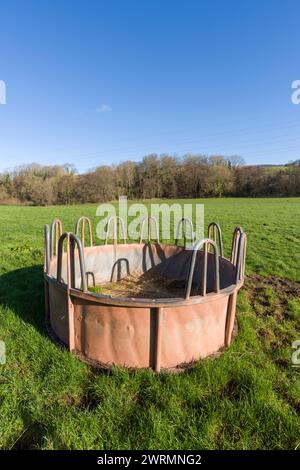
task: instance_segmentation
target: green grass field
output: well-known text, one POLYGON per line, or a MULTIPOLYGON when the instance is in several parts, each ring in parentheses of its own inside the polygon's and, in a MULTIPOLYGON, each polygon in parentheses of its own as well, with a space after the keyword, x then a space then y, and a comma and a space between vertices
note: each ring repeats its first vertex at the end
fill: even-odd
POLYGON ((248 235, 247 274, 246 282, 238 297, 238 335, 230 347, 220 357, 201 361, 192 369, 180 375, 164 374, 156 375, 150 371, 129 372, 121 368, 114 369, 109 373, 99 372, 80 362, 67 351, 55 345, 45 332, 42 265, 43 261, 43 225, 52 221, 53 217, 60 217, 66 230, 73 230, 76 219, 81 215, 88 215, 96 223, 96 205, 62 207, 0 207, 0 340, 6 341, 7 363, 0 366, 0 448, 26 449, 300 449, 300 369, 291 368, 292 341, 300 338, 300 199, 213 199, 204 201, 206 227, 210 221, 218 221, 222 227, 226 255, 230 250, 232 231, 236 225, 241 225, 248 235))

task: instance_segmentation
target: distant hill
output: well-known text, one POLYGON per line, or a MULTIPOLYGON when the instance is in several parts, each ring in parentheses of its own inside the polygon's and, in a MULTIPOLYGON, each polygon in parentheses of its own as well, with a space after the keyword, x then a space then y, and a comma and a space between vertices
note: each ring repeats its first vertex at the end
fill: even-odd
POLYGON ((285 165, 288 166, 295 166, 300 165, 300 159, 298 159, 294 161, 287 164, 285 165))
POLYGON ((243 167, 251 168, 255 168, 264 169, 270 171, 274 171, 274 172, 278 171, 282 171, 291 167, 299 166, 300 164, 300 159, 297 159, 297 160, 283 164, 273 165, 275 164, 262 164, 250 165, 246 165, 243 167))

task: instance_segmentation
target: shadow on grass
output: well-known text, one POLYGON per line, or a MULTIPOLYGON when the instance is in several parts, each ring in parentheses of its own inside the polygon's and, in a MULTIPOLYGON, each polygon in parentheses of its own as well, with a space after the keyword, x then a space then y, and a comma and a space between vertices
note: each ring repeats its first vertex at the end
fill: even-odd
POLYGON ((32 418, 31 414, 27 410, 23 410, 22 416, 23 426, 24 426, 23 430, 9 446, 9 450, 36 450, 43 449, 43 447, 46 443, 46 439, 56 443, 56 449, 67 449, 67 445, 62 442, 60 438, 55 431, 55 426, 50 422, 42 422, 39 420, 32 418))
MULTIPOLYGON (((51 328, 47 327, 45 320, 44 287, 43 268, 42 264, 32 266, 11 271, 0 276, 0 313, 2 308, 8 308, 14 312, 21 320, 31 325, 43 336, 51 339, 57 345, 66 349, 66 345, 62 343, 51 328)), ((88 364, 93 375, 111 375, 111 368, 101 367, 85 360, 81 356, 81 360, 88 364)))
POLYGON ((26 426, 24 430, 16 440, 10 448, 10 450, 33 450, 41 448, 41 447, 44 442, 44 437, 47 432, 47 429, 45 425, 41 423, 33 421, 34 422, 29 422, 26 426))
POLYGON ((36 265, 11 271, 0 276, 0 307, 6 307, 14 311, 23 321, 31 324, 42 334, 46 335, 45 317, 44 298, 44 290, 43 269, 42 265, 36 265))

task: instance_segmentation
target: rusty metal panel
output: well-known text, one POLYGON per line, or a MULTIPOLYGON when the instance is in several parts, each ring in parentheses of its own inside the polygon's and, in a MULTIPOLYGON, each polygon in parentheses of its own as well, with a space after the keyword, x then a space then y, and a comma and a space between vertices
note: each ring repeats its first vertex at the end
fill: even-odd
POLYGON ((136 308, 114 307, 106 305, 91 304, 80 299, 74 299, 75 331, 75 349, 82 354, 92 360, 105 364, 114 364, 123 365, 129 367, 151 367, 154 361, 155 347, 155 319, 150 308, 136 308))
POLYGON ((62 289, 58 287, 54 282, 49 282, 49 318, 50 324, 54 332, 61 341, 67 345, 68 345, 69 341, 69 333, 68 310, 68 299, 67 290, 62 289))
POLYGON ((225 329, 227 313, 228 300, 227 296, 218 298, 216 295, 210 302, 183 307, 179 307, 165 308, 162 327, 162 341, 161 366, 165 368, 172 368, 181 363, 186 363, 206 357, 216 352, 225 345, 225 329))
POLYGON ((210 302, 178 307, 174 306, 162 309, 150 308, 119 307, 106 305, 92 304, 82 299, 74 299, 75 309, 75 349, 88 358, 103 364, 115 364, 134 367, 172 368, 183 363, 188 363, 207 356, 213 354, 225 345, 225 333, 229 296, 214 297, 210 302), (159 309, 162 315, 158 325, 158 313, 159 309), (159 366, 157 366, 157 354, 159 354, 159 366))

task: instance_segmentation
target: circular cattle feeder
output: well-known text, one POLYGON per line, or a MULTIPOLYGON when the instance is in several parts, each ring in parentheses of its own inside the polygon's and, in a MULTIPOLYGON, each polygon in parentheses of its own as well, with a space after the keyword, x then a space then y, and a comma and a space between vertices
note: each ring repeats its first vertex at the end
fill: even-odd
POLYGON ((237 293, 244 281, 246 246, 246 236, 241 228, 235 228, 233 235, 230 260, 224 257, 221 230, 216 222, 209 225, 207 238, 195 242, 188 248, 186 241, 186 230, 188 225, 193 235, 193 227, 190 219, 182 219, 178 225, 175 245, 165 244, 159 241, 157 220, 150 217, 141 222, 141 237, 139 243, 126 243, 124 223, 118 216, 109 220, 105 245, 93 246, 91 221, 83 216, 77 221, 74 233, 63 233, 61 220, 57 219, 50 225, 45 225, 45 262, 44 269, 46 316, 47 325, 56 338, 80 357, 100 367, 118 365, 134 368, 151 368, 157 371, 178 368, 215 353, 231 343, 235 319, 237 293), (109 225, 113 223, 113 243, 108 243, 109 225), (143 240, 144 223, 148 223, 148 240, 143 240), (118 228, 123 228, 122 243, 117 243, 118 228), (183 247, 179 242, 180 228, 184 233, 183 247), (151 226, 156 228, 155 238, 151 242, 151 226), (88 226, 89 240, 86 244, 85 226, 88 226))

